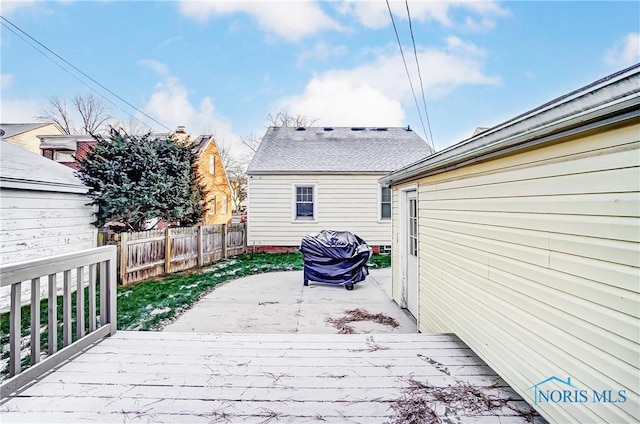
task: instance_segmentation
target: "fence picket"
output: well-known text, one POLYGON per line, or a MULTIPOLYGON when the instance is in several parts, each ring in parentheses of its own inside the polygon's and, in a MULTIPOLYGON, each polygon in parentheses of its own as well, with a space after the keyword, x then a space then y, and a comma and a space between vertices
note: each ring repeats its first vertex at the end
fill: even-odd
POLYGON ((236 224, 173 228, 164 230, 151 230, 142 232, 122 233, 105 237, 105 243, 110 244, 116 244, 118 252, 118 267, 117 271, 119 284, 125 285, 173 272, 181 271, 204 265, 226 257, 246 253, 246 227, 244 223, 236 224))

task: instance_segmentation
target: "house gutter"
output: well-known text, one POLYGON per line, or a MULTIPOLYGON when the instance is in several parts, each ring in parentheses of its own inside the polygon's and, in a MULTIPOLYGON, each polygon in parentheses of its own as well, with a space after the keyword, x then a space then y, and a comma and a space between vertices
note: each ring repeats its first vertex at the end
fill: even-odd
POLYGON ((245 173, 249 176, 276 175, 307 175, 311 176, 318 175, 381 175, 383 176, 389 174, 390 170, 382 171, 358 171, 358 172, 350 170, 348 171, 333 171, 303 170, 297 171, 291 170, 293 171, 248 171, 245 173))
POLYGON ((413 164, 392 173, 380 179, 381 184, 389 186, 436 174, 445 172, 485 160, 492 159, 583 132, 638 119, 640 115, 640 63, 539 107, 471 138, 425 158, 413 164))
POLYGON ((61 183, 37 181, 3 177, 0 181, 0 188, 7 189, 17 189, 37 191, 43 191, 62 192, 86 194, 89 188, 83 185, 78 185, 61 183))

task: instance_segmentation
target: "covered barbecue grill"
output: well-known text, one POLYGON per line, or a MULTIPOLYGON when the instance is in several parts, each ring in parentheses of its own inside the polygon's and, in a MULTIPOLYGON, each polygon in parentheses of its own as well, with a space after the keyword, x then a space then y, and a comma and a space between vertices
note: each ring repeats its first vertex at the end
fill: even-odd
POLYGON ((310 281, 332 284, 344 284, 347 290, 353 290, 354 284, 365 280, 368 273, 367 264, 371 254, 371 250, 364 240, 354 234, 347 231, 340 231, 324 230, 314 234, 308 234, 303 237, 300 250, 304 261, 304 285, 307 286, 310 281))

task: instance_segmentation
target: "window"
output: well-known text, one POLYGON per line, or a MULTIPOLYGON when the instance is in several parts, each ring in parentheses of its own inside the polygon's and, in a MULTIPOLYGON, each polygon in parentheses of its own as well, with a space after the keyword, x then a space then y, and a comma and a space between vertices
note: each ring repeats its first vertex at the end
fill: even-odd
POLYGON ((408 251, 409 255, 417 257, 418 253, 418 223, 417 204, 417 200, 414 198, 409 199, 409 218, 408 222, 409 226, 409 231, 408 244, 409 242, 408 251))
POLYGON ((215 156, 214 154, 210 154, 209 157, 209 173, 212 175, 216 174, 215 173, 215 156))
POLYGON ((216 213, 216 197, 213 197, 210 202, 209 207, 209 213, 213 215, 217 214, 216 213))
POLYGON ((315 207, 315 185, 297 185, 295 188, 294 220, 314 220, 315 216, 314 211, 315 207))
POLYGON ((391 211, 392 203, 391 198, 392 200, 391 188, 387 187, 381 187, 380 218, 382 220, 387 220, 391 219, 391 211))
POLYGON ((61 162, 74 162, 75 160, 73 156, 73 152, 65 151, 54 151, 53 159, 56 161, 61 162))
POLYGON ((222 197, 222 204, 221 213, 223 214, 227 214, 228 210, 228 198, 226 195, 222 197))

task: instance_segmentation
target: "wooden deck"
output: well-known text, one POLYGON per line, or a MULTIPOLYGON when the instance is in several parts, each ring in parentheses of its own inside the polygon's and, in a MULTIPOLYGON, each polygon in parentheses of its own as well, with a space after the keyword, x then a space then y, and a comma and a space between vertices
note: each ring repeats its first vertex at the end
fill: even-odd
MULTIPOLYGON (((448 417, 451 423, 525 423, 531 421, 517 411, 531 411, 530 407, 462 342, 453 335, 385 334, 322 335, 302 334, 261 335, 140 332, 120 332, 92 346, 19 392, 3 396, 0 406, 2 422, 55 423, 89 422, 182 423, 383 423, 392 421, 397 400, 421 394, 420 390, 408 391, 416 382, 433 387, 453 387, 460 382, 470 383, 495 400, 497 405, 491 411, 479 412, 461 408, 458 402, 431 402, 432 406, 442 418, 448 417)), ((533 416, 534 423, 545 422, 538 416, 533 416)))

